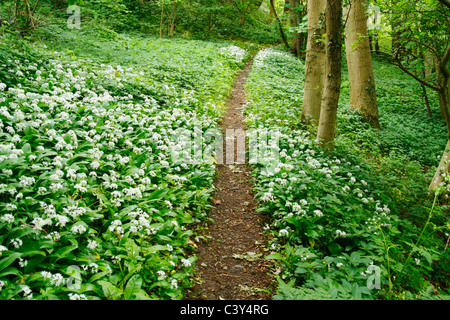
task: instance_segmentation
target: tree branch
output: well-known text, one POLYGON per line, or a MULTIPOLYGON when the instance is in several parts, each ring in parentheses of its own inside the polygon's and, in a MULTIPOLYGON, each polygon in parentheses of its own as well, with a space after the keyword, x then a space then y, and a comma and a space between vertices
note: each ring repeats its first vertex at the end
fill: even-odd
POLYGON ((278 23, 279 28, 282 39, 284 44, 288 51, 292 52, 292 50, 288 43, 282 28, 281 22, 279 18, 275 9, 274 3, 273 0, 270 0, 270 6, 271 6, 274 13, 274 15, 278 23))
POLYGON ((431 84, 418 77, 417 75, 413 73, 404 66, 398 56, 399 52, 400 52, 400 48, 398 48, 395 52, 394 54, 382 51, 376 51, 376 53, 384 55, 390 58, 390 63, 398 67, 404 72, 410 76, 423 85, 437 91, 441 90, 439 87, 431 84))

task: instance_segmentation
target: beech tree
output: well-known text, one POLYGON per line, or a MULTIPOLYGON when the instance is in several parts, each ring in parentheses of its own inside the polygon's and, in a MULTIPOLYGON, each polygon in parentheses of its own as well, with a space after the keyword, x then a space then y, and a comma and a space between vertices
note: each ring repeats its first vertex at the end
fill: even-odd
POLYGON ((327 0, 308 0, 307 4, 308 20, 308 33, 305 63, 305 81, 303 103, 301 115, 301 119, 304 123, 317 125, 319 120, 323 89, 325 78, 326 65, 325 52, 325 45, 323 39, 325 33, 324 14, 327 0))
POLYGON ((344 7, 344 19, 346 22, 345 37, 346 54, 348 69, 350 88, 350 107, 358 111, 363 117, 367 121, 374 127, 379 128, 377 101, 376 102, 375 80, 373 71, 372 60, 367 24, 367 17, 366 12, 367 4, 367 0, 351 0, 348 5, 344 7))
POLYGON ((320 114, 317 138, 319 145, 326 149, 332 149, 335 135, 337 112, 338 102, 340 94, 341 78, 341 72, 342 28, 342 0, 327 0, 326 15, 326 76, 320 114))

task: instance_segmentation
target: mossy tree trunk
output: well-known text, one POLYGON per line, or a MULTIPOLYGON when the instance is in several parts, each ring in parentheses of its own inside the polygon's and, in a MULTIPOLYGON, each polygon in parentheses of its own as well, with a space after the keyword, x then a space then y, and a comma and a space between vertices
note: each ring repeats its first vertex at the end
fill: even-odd
POLYGON ((379 119, 376 96, 375 83, 367 24, 367 16, 366 14, 367 0, 352 0, 344 9, 344 22, 346 20, 345 37, 346 54, 348 69, 350 88, 350 108, 358 111, 366 121, 370 123, 372 127, 379 128, 379 119))
POLYGON ((318 127, 317 138, 319 145, 325 149, 329 150, 333 149, 336 125, 337 110, 340 93, 342 65, 341 61, 342 39, 342 0, 327 0, 326 15, 326 77, 321 108, 318 127))
POLYGON ((326 66, 325 45, 322 38, 325 33, 325 25, 323 19, 323 14, 325 10, 327 0, 308 0, 307 6, 308 18, 308 33, 305 63, 305 81, 303 101, 301 116, 301 120, 305 123, 317 126, 319 121, 322 97, 325 78, 326 66))

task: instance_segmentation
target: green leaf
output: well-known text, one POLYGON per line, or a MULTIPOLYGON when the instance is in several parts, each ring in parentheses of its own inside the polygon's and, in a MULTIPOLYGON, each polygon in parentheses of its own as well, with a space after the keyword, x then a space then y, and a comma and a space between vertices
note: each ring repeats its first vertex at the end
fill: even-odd
POLYGON ((31 153, 32 152, 31 145, 28 143, 26 143, 22 148, 24 155, 27 155, 31 153))
POLYGON ((305 268, 301 267, 297 267, 295 270, 295 273, 301 274, 306 273, 309 271, 305 268))
POLYGON ((142 290, 140 290, 136 293, 135 294, 135 300, 151 300, 151 299, 145 291, 141 289, 142 290))
POLYGON ((351 261, 354 265, 358 265, 360 262, 361 254, 355 251, 351 253, 350 257, 351 261))
POLYGON ((124 299, 126 300, 130 300, 134 297, 135 297, 137 293, 138 293, 142 285, 142 278, 138 275, 134 275, 127 283, 124 293, 124 299))
POLYGON ((118 288, 111 283, 107 281, 101 281, 97 282, 102 286, 102 289, 104 294, 107 299, 115 300, 119 299, 122 294, 122 290, 118 288))
POLYGON ((108 275, 110 273, 107 271, 103 271, 105 272, 100 272, 93 275, 89 280, 90 283, 96 282, 97 280, 102 278, 103 277, 108 275))
POLYGON ((353 288, 352 295, 352 299, 360 300, 362 299, 361 292, 361 291, 358 285, 356 283, 353 288))
POLYGON ((167 190, 165 189, 159 189, 161 190, 157 190, 152 193, 148 198, 148 199, 155 200, 162 198, 163 198, 163 197, 167 192, 167 190))
POLYGON ((327 257, 324 257, 324 259, 328 266, 329 265, 334 261, 334 258, 329 256, 325 256, 327 257))
POLYGON ((66 257, 74 250, 78 248, 78 245, 68 245, 70 246, 66 246, 60 249, 56 252, 55 252, 54 256, 58 258, 54 261, 56 262, 66 257))
POLYGON ((12 268, 7 268, 6 270, 1 273, 0 274, 0 278, 1 278, 8 275, 19 275, 20 273, 20 272, 17 268, 11 267, 12 268))
POLYGON ((167 246, 159 245, 155 245, 153 246, 152 246, 146 249, 147 253, 148 254, 152 254, 158 251, 167 250, 168 247, 167 246))
POLYGON ((286 260, 284 256, 279 253, 272 253, 274 254, 270 254, 265 257, 265 259, 270 260, 270 259, 277 260, 281 260, 285 262, 286 260))
POLYGON ((22 253, 16 252, 15 252, 1 260, 0 261, 0 272, 9 266, 17 259, 22 255, 22 253))

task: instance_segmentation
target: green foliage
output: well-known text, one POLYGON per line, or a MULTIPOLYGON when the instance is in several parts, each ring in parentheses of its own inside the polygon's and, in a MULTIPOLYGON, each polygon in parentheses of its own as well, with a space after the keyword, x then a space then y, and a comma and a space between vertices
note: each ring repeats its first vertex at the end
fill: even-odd
MULTIPOLYGON (((310 134, 297 123, 299 106, 286 98, 294 95, 301 98, 303 88, 300 80, 303 66, 301 62, 284 53, 267 50, 257 55, 247 87, 252 99, 245 111, 255 136, 276 136, 276 150, 268 139, 269 148, 280 152, 269 169, 264 162, 254 164, 254 171, 257 181, 255 191, 260 203, 260 211, 270 214, 271 222, 265 227, 271 240, 270 249, 272 253, 266 258, 278 261, 279 284, 276 299, 403 299, 406 292, 420 293, 431 279, 441 282, 433 287, 433 294, 440 294, 439 285, 448 289, 448 280, 442 280, 447 272, 439 265, 448 262, 448 253, 443 250, 448 232, 448 217, 444 219, 442 211, 431 225, 440 232, 434 233, 424 219, 428 216, 432 200, 426 191, 428 181, 419 162, 421 153, 407 153, 397 145, 388 145, 386 137, 396 130, 388 118, 395 113, 399 119, 406 108, 400 103, 390 109, 396 98, 388 95, 380 100, 381 121, 384 125, 379 133, 369 128, 357 113, 348 110, 348 83, 343 80, 335 150, 330 155, 318 147, 310 134), (277 77, 284 72, 286 65, 288 70, 297 70, 299 77, 288 76, 291 87, 277 77), (288 94, 271 95, 285 90, 288 94), (372 287, 376 279, 380 287, 372 287), (400 275, 402 280, 394 282, 400 275)), ((397 90, 400 77, 383 83, 387 72, 378 77, 381 90, 397 90)), ((402 138, 419 148, 418 142, 406 136, 402 138)), ((375 65, 375 74, 379 71, 387 65, 380 63, 375 65)), ((431 128, 415 126, 423 130, 431 128)), ((266 157, 274 157, 270 152, 266 157)))
POLYGON ((221 113, 221 105, 228 94, 237 68, 242 66, 246 53, 243 49, 223 43, 210 43, 182 40, 171 41, 156 39, 121 36, 112 41, 76 31, 53 37, 55 43, 39 44, 20 47, 5 37, 1 38, 0 53, 4 62, 0 66, 0 142, 0 209, 0 299, 181 299, 184 289, 191 286, 193 268, 196 258, 191 254, 195 245, 192 225, 205 218, 213 190, 214 164, 208 159, 192 163, 176 163, 171 156, 172 147, 178 143, 172 135, 176 129, 214 128, 221 113))
POLYGON ((269 48, 260 51, 255 57, 253 63, 253 69, 246 82, 246 85, 249 90, 249 102, 251 109, 247 110, 246 117, 248 124, 254 127, 267 124, 275 124, 283 126, 298 127, 298 120, 300 115, 302 102, 302 95, 299 95, 303 87, 304 75, 304 66, 296 57, 282 49, 278 49, 269 48))
POLYGON ((358 146, 367 149, 374 148, 373 153, 394 154, 404 155, 411 160, 415 160, 424 166, 431 167, 438 165, 447 141, 447 132, 445 121, 441 118, 437 94, 431 90, 428 90, 431 111, 432 115, 428 116, 422 90, 415 80, 407 76, 396 67, 375 58, 373 62, 376 81, 377 102, 380 116, 380 125, 382 130, 378 132, 370 127, 361 120, 359 115, 348 107, 349 95, 349 88, 348 75, 344 67, 339 114, 339 120, 337 128, 339 139, 348 139, 357 142, 358 146))

